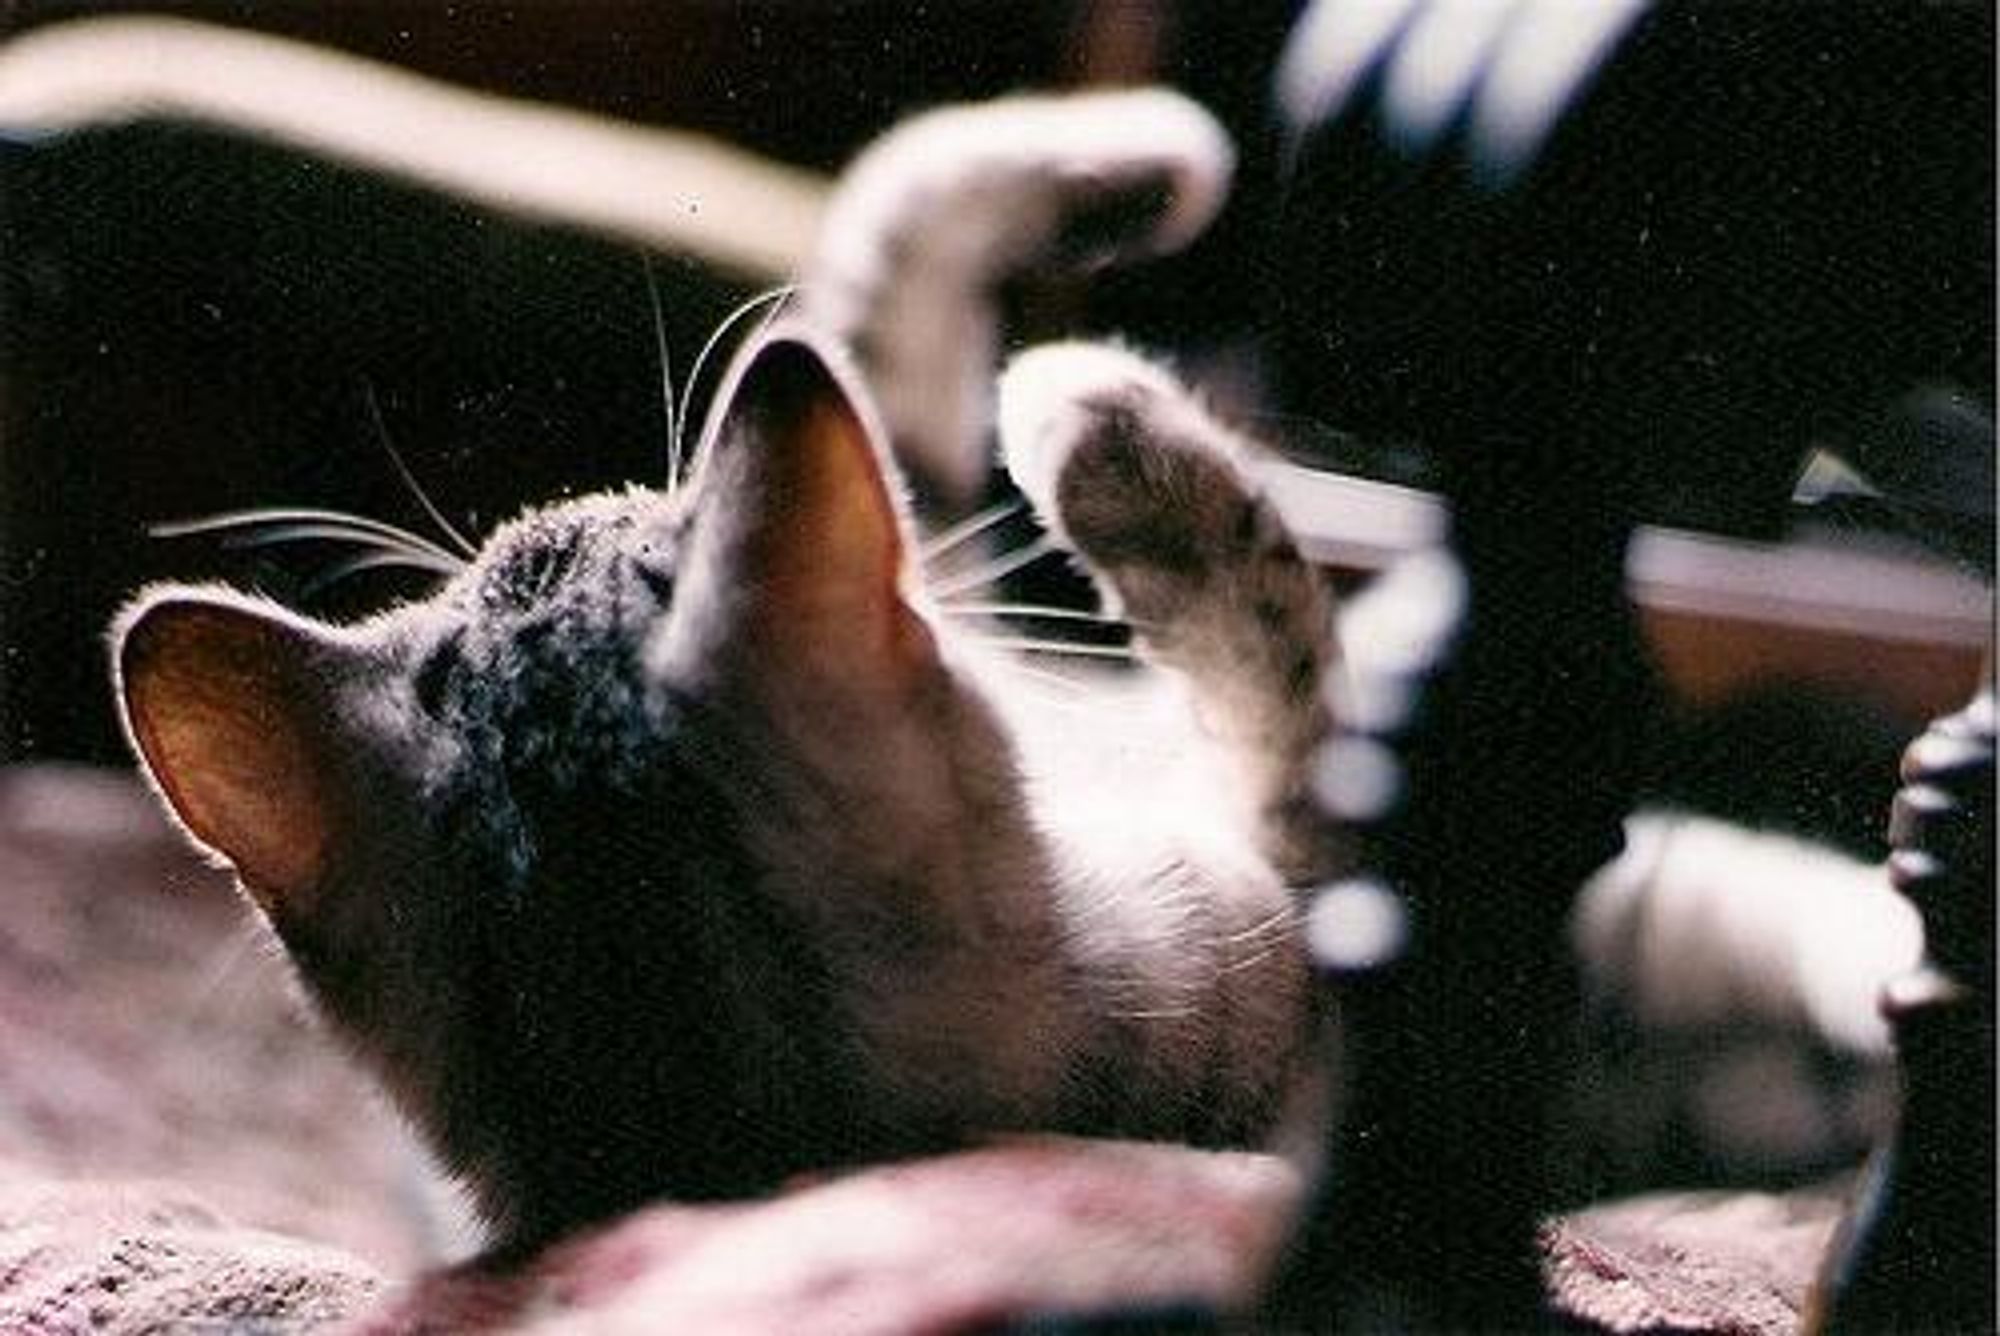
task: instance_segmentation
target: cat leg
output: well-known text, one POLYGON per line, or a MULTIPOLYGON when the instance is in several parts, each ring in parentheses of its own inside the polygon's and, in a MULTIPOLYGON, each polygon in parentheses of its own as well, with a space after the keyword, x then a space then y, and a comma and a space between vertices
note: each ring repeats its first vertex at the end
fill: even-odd
POLYGON ((1007 281, 1029 274, 1073 273, 1136 256, 1175 251, 1201 232, 1221 206, 1233 169, 1233 149, 1215 120, 1191 101, 1163 89, 1015 98, 935 111, 908 121, 872 144, 839 178, 798 298, 807 316, 849 345, 870 383, 900 462, 934 497, 955 508, 976 500, 988 477, 991 380, 1000 359, 1000 295, 1007 281))
POLYGON ((1213 418, 1173 376, 1133 354, 1110 346, 1074 343, 1033 349, 1010 365, 1000 388, 1000 434, 1008 468, 1055 539, 1085 560, 1111 605, 1132 624, 1141 655, 1184 676, 1203 728, 1227 748, 1242 775, 1268 858, 1294 884, 1327 876, 1338 848, 1311 789, 1313 764, 1333 725, 1324 685, 1337 660, 1332 596, 1321 573, 1308 563, 1248 466, 1255 448, 1213 418))

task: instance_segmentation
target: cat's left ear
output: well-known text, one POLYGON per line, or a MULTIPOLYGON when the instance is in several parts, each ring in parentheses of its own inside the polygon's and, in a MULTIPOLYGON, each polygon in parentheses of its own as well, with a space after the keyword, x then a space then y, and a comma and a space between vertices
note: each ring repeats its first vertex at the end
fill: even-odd
POLYGON ((741 356, 718 400, 720 407, 705 443, 703 510, 697 528, 697 568, 728 586, 715 591, 731 612, 731 632, 785 661, 891 687, 907 682, 937 654, 930 630, 904 597, 908 545, 905 523, 879 443, 882 438, 872 409, 853 374, 811 334, 795 329, 770 334, 741 356))
POLYGON ((331 632, 271 605, 227 591, 173 588, 150 591, 122 615, 114 633, 117 686, 124 723, 139 760, 189 834, 233 865, 250 894, 281 928, 312 916, 332 851, 351 822, 354 804, 340 759, 348 749, 333 698, 337 681, 361 668, 353 653, 333 641, 331 632))

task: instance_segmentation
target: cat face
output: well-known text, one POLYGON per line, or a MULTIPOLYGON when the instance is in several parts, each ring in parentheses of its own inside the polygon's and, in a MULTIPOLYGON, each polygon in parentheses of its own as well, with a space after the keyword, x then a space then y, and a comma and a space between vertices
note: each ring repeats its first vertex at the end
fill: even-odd
POLYGON ((504 1236, 539 1237, 662 1194, 721 1197, 767 1188, 802 1169, 945 1143, 954 1054, 927 1050, 931 1007, 953 1007, 1022 960, 1047 958, 1033 913, 985 907, 967 880, 994 842, 1026 841, 1004 740, 976 695, 962 687, 905 588, 906 529, 860 395, 808 337, 769 338, 738 365, 689 484, 673 496, 638 490, 577 500, 514 521, 433 598, 349 628, 324 625, 228 590, 152 590, 120 619, 115 649, 126 728, 149 774, 188 832, 234 868, 324 1009, 471 1183, 504 1236), (980 915, 1009 914, 1004 941, 980 915), (915 1091, 900 1108, 883 1088, 915 1091))

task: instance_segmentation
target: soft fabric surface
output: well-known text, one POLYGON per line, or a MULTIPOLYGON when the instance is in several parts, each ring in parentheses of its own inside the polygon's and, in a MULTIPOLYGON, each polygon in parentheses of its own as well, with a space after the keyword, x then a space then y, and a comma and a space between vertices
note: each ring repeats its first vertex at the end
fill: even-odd
POLYGON ((511 1275, 494 1276, 474 1267, 430 1277, 359 1325, 370 1332, 501 1327, 526 1331, 632 1331, 906 1333, 980 1330, 1003 1319, 1089 1309, 1120 1302, 1152 1304, 1242 1296, 1256 1260, 1272 1248, 1293 1181, 1282 1165, 1262 1156, 1202 1154, 1155 1146, 1037 1142, 876 1169, 756 1206, 656 1209, 549 1253, 511 1275))
POLYGON ((0 1168, 0 1330, 16 1333, 140 1332, 207 1327, 215 1329, 302 1330, 334 1323, 365 1308, 383 1287, 372 1266, 339 1250, 231 1223, 208 1207, 192 1187, 147 1182, 97 1183, 44 1179, 16 1165, 0 1168))
POLYGON ((288 971, 222 874, 198 864, 130 778, 86 770, 39 767, 0 771, 0 1161, 53 1178, 154 1179, 198 1186, 198 1200, 241 1223, 342 1246, 392 1271, 413 1265, 437 1251, 416 1198, 416 1159, 395 1118, 295 1001, 288 971))
MULTIPOLYGON (((657 1207, 522 1262, 443 1264, 437 1211, 400 1129, 325 1035, 301 1018, 282 972, 225 882, 182 850, 126 777, 40 767, 0 773, 0 1330, 137 1331, 238 1324, 264 1329, 779 1332, 948 1332, 1058 1311, 1244 1296, 1276 1241, 1296 1184, 1287 1168, 1268 1158, 1116 1144, 1024 1142, 802 1186, 777 1201, 708 1208, 657 1207)), ((1832 1194, 1688 1193, 1610 1204, 1553 1221, 1544 1234, 1552 1301, 1569 1315, 1611 1331, 1790 1332, 1840 1203, 1832 1194)))

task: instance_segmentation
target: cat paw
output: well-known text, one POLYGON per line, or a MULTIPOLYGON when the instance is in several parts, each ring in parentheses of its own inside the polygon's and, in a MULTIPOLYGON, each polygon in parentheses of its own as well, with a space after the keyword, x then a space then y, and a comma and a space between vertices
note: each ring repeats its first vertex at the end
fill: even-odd
POLYGON ((1285 584, 1263 568, 1304 569, 1290 536, 1245 469, 1247 448, 1168 373, 1129 351, 1108 345, 1068 343, 1034 349, 1012 362, 1000 385, 1000 435, 1007 468, 1055 539, 1084 558, 1107 582, 1106 592, 1130 619, 1161 629, 1200 611, 1200 605, 1247 581, 1260 586, 1285 584))
POLYGON ((1331 594, 1321 573, 1306 560, 1249 467, 1254 447, 1215 419, 1170 374, 1123 349, 1099 345, 1059 344, 1027 352, 1011 364, 1000 385, 1000 434, 1007 467, 1055 539, 1083 558, 1108 606, 1131 622, 1142 657, 1179 675, 1191 690, 1196 719, 1234 757, 1258 844, 1287 879, 1308 881, 1334 866, 1341 844, 1309 790, 1314 763, 1333 723, 1324 687, 1337 655, 1331 594))
POLYGON ((893 267, 905 256, 989 284, 1037 266, 1068 267, 1178 249, 1198 235, 1220 210, 1234 170, 1234 151, 1226 134, 1210 115, 1189 99, 1164 89, 1142 89, 1055 96, 1021 96, 939 110, 906 121, 872 144, 841 176, 823 233, 828 250, 856 252, 849 265, 829 254, 826 269, 893 267))
POLYGON ((1233 171, 1234 149, 1214 118, 1188 99, 1162 89, 1017 98, 939 110, 904 123, 873 144, 840 176, 800 295, 810 318, 850 346, 869 377, 899 460, 947 508, 969 505, 988 482, 991 381, 1000 356, 999 290, 1013 278, 1084 271, 1119 260, 1174 251, 1198 236, 1221 208, 1233 171))

